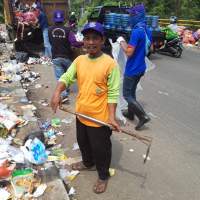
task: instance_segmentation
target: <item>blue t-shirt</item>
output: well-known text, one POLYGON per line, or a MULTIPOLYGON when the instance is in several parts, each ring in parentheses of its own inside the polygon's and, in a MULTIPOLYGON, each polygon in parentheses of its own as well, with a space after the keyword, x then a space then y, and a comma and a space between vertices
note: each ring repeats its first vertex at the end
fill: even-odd
POLYGON ((133 55, 127 59, 127 61, 124 74, 126 76, 132 76, 140 74, 145 72, 146 68, 145 57, 145 51, 146 35, 145 35, 146 33, 149 38, 151 42, 152 40, 150 30, 142 28, 143 27, 137 27, 132 30, 130 38, 128 45, 135 47, 135 50, 133 55))

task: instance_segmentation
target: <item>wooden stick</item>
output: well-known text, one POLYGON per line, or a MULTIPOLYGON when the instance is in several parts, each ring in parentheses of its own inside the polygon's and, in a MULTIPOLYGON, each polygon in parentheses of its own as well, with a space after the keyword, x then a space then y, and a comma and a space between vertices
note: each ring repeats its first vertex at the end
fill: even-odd
MULTIPOLYGON (((67 112, 76 116, 81 117, 88 120, 98 124, 101 125, 106 126, 112 129, 113 127, 109 124, 104 122, 88 116, 80 113, 74 112, 71 111, 67 109, 62 106, 60 106, 60 110, 67 112)), ((143 143, 147 145, 148 145, 152 142, 152 138, 148 136, 145 136, 134 133, 131 133, 123 129, 121 129, 121 133, 122 132, 137 139, 143 143)))

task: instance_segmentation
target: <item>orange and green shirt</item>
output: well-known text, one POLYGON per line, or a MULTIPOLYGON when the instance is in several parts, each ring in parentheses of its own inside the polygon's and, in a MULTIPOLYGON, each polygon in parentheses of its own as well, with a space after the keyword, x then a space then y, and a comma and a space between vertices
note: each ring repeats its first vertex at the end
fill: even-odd
MULTIPOLYGON (((103 53, 100 57, 93 59, 86 55, 82 55, 76 58, 69 68, 68 68, 67 72, 62 75, 59 81, 64 83, 67 86, 69 86, 77 80, 78 88, 78 93, 76 103, 76 112, 89 116, 107 123, 109 118, 108 103, 117 103, 119 95, 120 79, 120 72, 117 62, 109 56, 103 53)), ((88 126, 99 127, 96 123, 94 123, 82 118, 79 118, 82 123, 88 126)))

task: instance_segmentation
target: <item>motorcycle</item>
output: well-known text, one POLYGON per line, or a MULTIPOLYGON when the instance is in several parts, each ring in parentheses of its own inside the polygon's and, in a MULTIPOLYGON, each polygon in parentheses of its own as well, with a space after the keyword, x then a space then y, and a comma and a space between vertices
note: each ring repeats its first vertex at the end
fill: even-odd
POLYGON ((169 41, 166 40, 164 43, 164 45, 158 49, 156 49, 156 52, 163 54, 167 54, 171 55, 176 58, 180 58, 182 54, 183 48, 182 43, 180 38, 175 38, 169 41))

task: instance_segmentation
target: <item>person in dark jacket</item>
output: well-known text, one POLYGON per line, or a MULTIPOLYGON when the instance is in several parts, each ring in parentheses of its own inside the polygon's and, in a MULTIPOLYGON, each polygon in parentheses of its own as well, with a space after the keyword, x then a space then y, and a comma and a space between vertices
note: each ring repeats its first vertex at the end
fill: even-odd
MULTIPOLYGON (((53 26, 49 27, 49 40, 52 47, 52 56, 54 67, 55 76, 58 81, 63 73, 64 74, 70 65, 71 63, 72 53, 71 46, 78 47, 80 47, 84 44, 81 42, 77 42, 74 33, 70 31, 70 29, 64 26, 64 12, 60 10, 56 10, 55 12, 54 10, 54 17, 53 19, 55 24, 53 26)), ((61 95, 63 100, 68 97, 68 89, 64 90, 61 95)))
POLYGON ((49 41, 48 30, 48 22, 47 17, 43 10, 41 8, 40 13, 38 18, 40 27, 42 31, 43 37, 44 46, 45 50, 44 54, 46 57, 50 57, 50 58, 52 57, 51 50, 51 45, 49 41))

